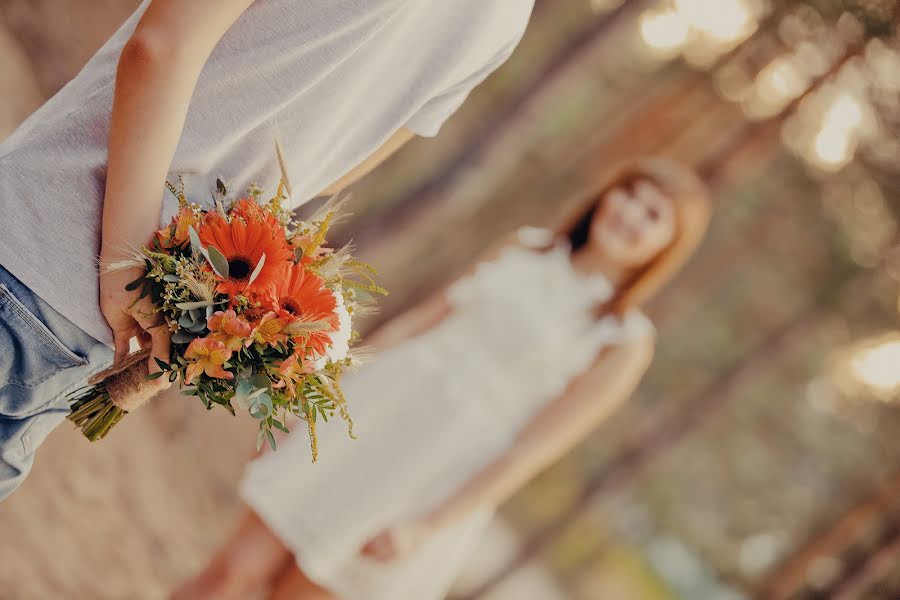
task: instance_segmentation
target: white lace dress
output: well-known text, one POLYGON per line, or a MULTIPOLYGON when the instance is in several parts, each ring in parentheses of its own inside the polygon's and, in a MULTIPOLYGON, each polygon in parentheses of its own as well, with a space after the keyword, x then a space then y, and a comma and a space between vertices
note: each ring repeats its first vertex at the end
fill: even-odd
POLYGON ((434 535, 413 554, 390 564, 376 563, 358 554, 362 544, 384 528, 408 522, 427 512, 509 448, 522 428, 539 409, 563 392, 570 380, 588 367, 602 348, 650 333, 652 326, 639 312, 597 320, 589 310, 612 293, 608 282, 600 277, 585 277, 574 272, 564 246, 543 252, 514 246, 449 289, 453 312, 435 328, 384 353, 343 381, 359 440, 349 440, 340 421, 320 427, 320 461, 311 465, 307 437, 299 432, 250 465, 242 485, 243 498, 293 551, 303 572, 344 600, 432 600, 444 597, 493 512, 488 509, 434 535))

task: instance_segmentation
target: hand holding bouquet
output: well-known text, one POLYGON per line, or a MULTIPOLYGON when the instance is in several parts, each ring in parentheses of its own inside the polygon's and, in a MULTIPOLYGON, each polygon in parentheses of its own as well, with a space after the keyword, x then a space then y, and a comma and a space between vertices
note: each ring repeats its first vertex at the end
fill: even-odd
POLYGON ((142 275, 127 287, 141 292, 141 298, 149 297, 163 325, 171 331, 172 351, 168 362, 156 359, 162 372, 147 375, 146 353, 134 354, 91 380, 92 386, 73 394, 70 418, 92 442, 102 438, 123 416, 147 400, 148 390, 157 390, 148 380, 163 376, 183 387, 183 394, 198 397, 208 409, 219 404, 231 412, 246 411, 260 422, 257 448, 267 441, 275 449, 274 428, 286 431, 288 414, 306 421, 315 461, 317 455, 316 422, 338 413, 353 429, 340 386, 341 373, 358 359, 349 349, 356 338, 351 319, 367 307, 372 295, 386 293, 375 284, 371 267, 352 258, 350 246, 335 250, 325 246, 326 233, 339 217, 340 201, 329 202, 306 221, 298 221, 282 204, 286 197, 286 182, 283 178, 274 197, 261 203, 262 190, 252 186, 247 196, 229 201, 224 184, 218 180, 214 209, 206 210, 187 201, 181 188, 166 184, 179 201, 180 209, 170 225, 156 232, 151 243, 129 259, 106 267, 112 270, 142 268, 142 275))

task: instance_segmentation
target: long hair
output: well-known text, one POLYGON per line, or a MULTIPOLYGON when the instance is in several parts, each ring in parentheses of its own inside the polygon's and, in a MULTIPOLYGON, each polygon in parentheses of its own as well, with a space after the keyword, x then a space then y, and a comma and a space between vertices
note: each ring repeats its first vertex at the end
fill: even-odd
POLYGON ((592 221, 605 200, 608 191, 616 187, 630 188, 639 181, 649 181, 658 187, 673 202, 675 213, 675 230, 672 241, 651 260, 631 272, 611 299, 597 309, 598 315, 613 313, 621 315, 630 308, 642 306, 681 269, 698 246, 706 230, 710 219, 710 201, 707 187, 690 168, 669 159, 650 157, 627 162, 616 169, 600 185, 593 188, 570 216, 556 232, 558 237, 568 238, 574 254, 589 242, 592 221))

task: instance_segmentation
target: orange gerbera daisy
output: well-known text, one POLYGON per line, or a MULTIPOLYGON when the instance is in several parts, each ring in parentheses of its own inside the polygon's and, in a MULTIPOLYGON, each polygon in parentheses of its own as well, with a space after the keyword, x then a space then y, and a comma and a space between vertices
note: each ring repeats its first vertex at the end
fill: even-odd
POLYGON ((269 287, 286 265, 290 264, 294 254, 286 242, 283 228, 271 215, 262 209, 256 210, 250 206, 251 200, 239 201, 239 207, 230 222, 216 212, 208 212, 198 236, 203 246, 213 246, 227 259, 229 268, 228 277, 218 283, 217 292, 232 296, 250 291, 257 291, 269 287), (251 282, 250 277, 264 255, 265 261, 257 277, 251 282))
POLYGON ((274 229, 281 229, 281 226, 274 214, 254 200, 250 198, 242 198, 235 201, 230 210, 231 218, 238 217, 246 221, 264 222, 274 229))
POLYGON ((324 284, 321 278, 305 269, 302 264, 291 265, 283 270, 275 285, 270 288, 270 300, 274 309, 279 316, 291 322, 309 323, 320 323, 324 327, 303 333, 306 347, 320 355, 324 354, 331 341, 329 334, 339 328, 339 318, 335 311, 337 303, 333 293, 324 284))

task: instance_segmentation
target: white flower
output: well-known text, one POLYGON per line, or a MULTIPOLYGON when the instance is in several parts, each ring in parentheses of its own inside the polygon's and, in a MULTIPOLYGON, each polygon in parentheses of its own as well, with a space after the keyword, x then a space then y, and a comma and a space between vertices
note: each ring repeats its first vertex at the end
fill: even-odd
POLYGON ((346 358, 349 351, 349 343, 352 331, 351 317, 345 305, 343 296, 340 290, 332 290, 336 303, 335 311, 339 319, 339 326, 337 330, 331 333, 331 344, 327 350, 325 355, 317 359, 315 363, 315 370, 323 369, 328 362, 338 362, 346 358))

